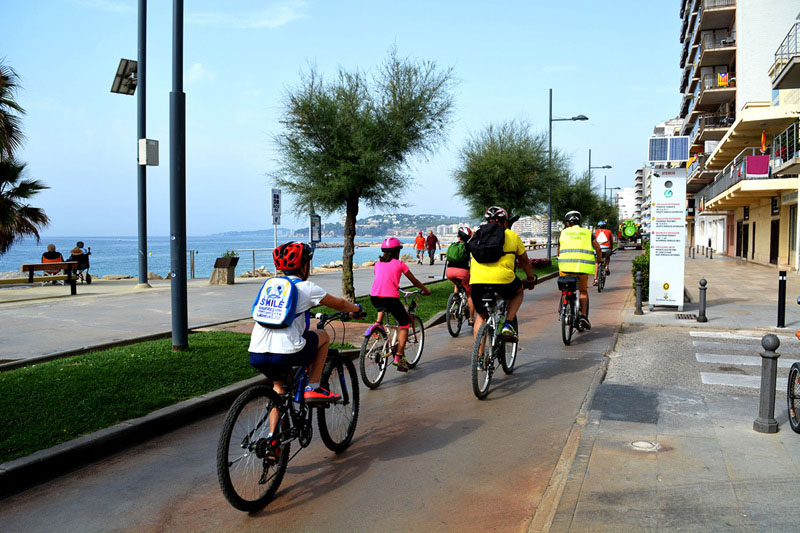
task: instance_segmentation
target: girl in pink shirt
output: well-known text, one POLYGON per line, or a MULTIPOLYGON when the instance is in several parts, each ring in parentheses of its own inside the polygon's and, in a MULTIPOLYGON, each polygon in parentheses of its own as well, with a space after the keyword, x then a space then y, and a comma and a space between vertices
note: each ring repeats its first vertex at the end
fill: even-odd
POLYGON ((381 246, 382 255, 374 267, 375 276, 370 293, 371 302, 378 311, 376 324, 381 325, 387 311, 396 319, 399 327, 397 352, 394 356, 393 364, 399 371, 404 372, 409 369, 404 353, 408 337, 408 331, 411 320, 399 297, 399 285, 401 274, 405 275, 411 283, 420 289, 423 295, 427 295, 431 292, 411 273, 408 266, 398 258, 403 245, 398 239, 391 237, 384 240, 381 246))

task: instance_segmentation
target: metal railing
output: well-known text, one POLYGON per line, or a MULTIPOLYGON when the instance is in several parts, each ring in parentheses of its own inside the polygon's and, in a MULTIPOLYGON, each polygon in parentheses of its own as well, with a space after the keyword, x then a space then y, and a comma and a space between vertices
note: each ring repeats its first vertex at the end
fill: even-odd
MULTIPOLYGON (((263 265, 272 265, 272 254, 273 248, 252 248, 250 249, 237 249, 233 251, 237 252, 244 259, 244 253, 250 254, 252 258, 252 268, 250 272, 253 273, 256 269, 256 258, 258 254, 259 259, 264 256, 263 265)), ((261 259, 258 261, 262 263, 261 259)))
POLYGON ((790 29, 786 36, 774 54, 775 59, 772 70, 772 78, 773 82, 777 78, 779 73, 789 62, 792 58, 798 56, 798 44, 800 41, 800 21, 796 21, 790 29))
POLYGON ((729 34, 721 38, 710 35, 707 35, 702 38, 700 45, 700 55, 705 50, 709 50, 722 48, 733 47, 736 43, 736 38, 735 34, 729 34))
POLYGON ((700 134, 702 129, 714 127, 728 127, 732 125, 734 121, 733 117, 726 114, 713 114, 711 115, 706 115, 702 116, 697 120, 693 129, 689 137, 691 142, 695 143, 695 137, 700 134))
POLYGON ((782 165, 791 159, 800 157, 800 140, 798 140, 798 134, 800 134, 800 121, 796 121, 779 134, 773 138, 771 163, 773 169, 782 165))
POLYGON ((703 0, 702 7, 707 9, 711 8, 715 8, 732 6, 736 6, 736 0, 703 0))
POLYGON ((769 179, 767 178, 755 178, 747 176, 747 171, 746 160, 747 156, 762 155, 758 147, 750 147, 743 150, 720 172, 715 176, 714 180, 710 183, 697 194, 697 197, 704 197, 708 200, 712 199, 721 194, 742 180, 753 179, 769 179))

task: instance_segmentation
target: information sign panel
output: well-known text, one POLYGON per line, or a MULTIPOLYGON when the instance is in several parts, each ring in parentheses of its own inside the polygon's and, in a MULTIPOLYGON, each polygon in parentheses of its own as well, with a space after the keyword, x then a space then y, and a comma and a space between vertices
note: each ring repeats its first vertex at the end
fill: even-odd
POLYGON ((273 188, 271 191, 271 207, 272 211, 273 225, 280 225, 281 207, 281 190, 273 188))
POLYGON ((649 307, 660 306, 677 307, 679 311, 683 311, 684 297, 684 272, 686 225, 685 215, 686 211, 686 168, 673 169, 655 169, 652 175, 651 188, 652 193, 651 214, 649 291, 649 307))
POLYGON ((322 216, 314 214, 310 216, 310 240, 312 243, 321 242, 321 232, 322 228, 321 217, 322 216))

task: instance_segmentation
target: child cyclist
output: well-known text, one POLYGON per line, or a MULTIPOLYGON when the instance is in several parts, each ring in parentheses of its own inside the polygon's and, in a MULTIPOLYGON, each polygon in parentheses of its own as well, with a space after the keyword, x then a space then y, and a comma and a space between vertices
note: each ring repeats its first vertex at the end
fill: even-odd
POLYGON ((461 285, 464 289, 468 298, 469 318, 468 322, 470 326, 474 324, 474 307, 471 296, 471 287, 469 283, 470 275, 470 258, 469 253, 465 249, 465 245, 472 236, 472 230, 468 227, 458 227, 458 237, 459 241, 450 245, 447 254, 448 266, 446 270, 446 276, 454 285, 454 292, 458 293, 458 288, 454 280, 459 280, 461 285))
POLYGON ((397 322, 399 327, 397 352, 394 356, 393 364, 400 372, 406 372, 409 368, 405 356, 405 347, 408 337, 408 331, 411 321, 409 316, 399 297, 399 285, 401 274, 405 275, 411 283, 420 289, 423 295, 429 295, 431 291, 413 275, 406 264, 398 259, 403 244, 396 238, 390 237, 383 241, 381 245, 382 255, 374 267, 374 279, 370 294, 371 303, 378 311, 376 324, 382 324, 385 313, 389 312, 397 322))
MULTIPOLYGON (((273 258, 276 269, 290 279, 295 288, 297 296, 294 319, 287 327, 271 327, 255 322, 249 347, 251 365, 266 375, 274 365, 289 366, 309 365, 309 383, 304 393, 305 402, 312 405, 338 400, 338 395, 333 394, 320 386, 321 375, 328 352, 330 338, 324 330, 309 329, 311 307, 321 304, 337 310, 350 312, 353 317, 363 316, 362 306, 331 295, 314 283, 307 281, 314 250, 306 243, 290 242, 281 245, 274 249, 273 258)), ((283 393, 283 383, 275 380, 274 389, 279 393, 283 393)))

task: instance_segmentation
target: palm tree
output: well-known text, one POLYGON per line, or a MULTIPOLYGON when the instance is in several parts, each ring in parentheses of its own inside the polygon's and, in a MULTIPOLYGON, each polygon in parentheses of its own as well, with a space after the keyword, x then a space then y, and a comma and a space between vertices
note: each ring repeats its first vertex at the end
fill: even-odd
POLYGON ((13 152, 21 146, 24 139, 21 127, 21 119, 17 114, 25 114, 24 110, 15 100, 17 90, 19 86, 19 79, 15 71, 0 59, 0 161, 13 158, 13 152))
POLYGON ((12 159, 0 160, 0 255, 6 253, 13 243, 26 237, 33 236, 39 241, 39 230, 49 224, 49 219, 42 209, 30 206, 26 201, 41 191, 50 188, 36 180, 22 178, 26 164, 17 162, 12 159))

